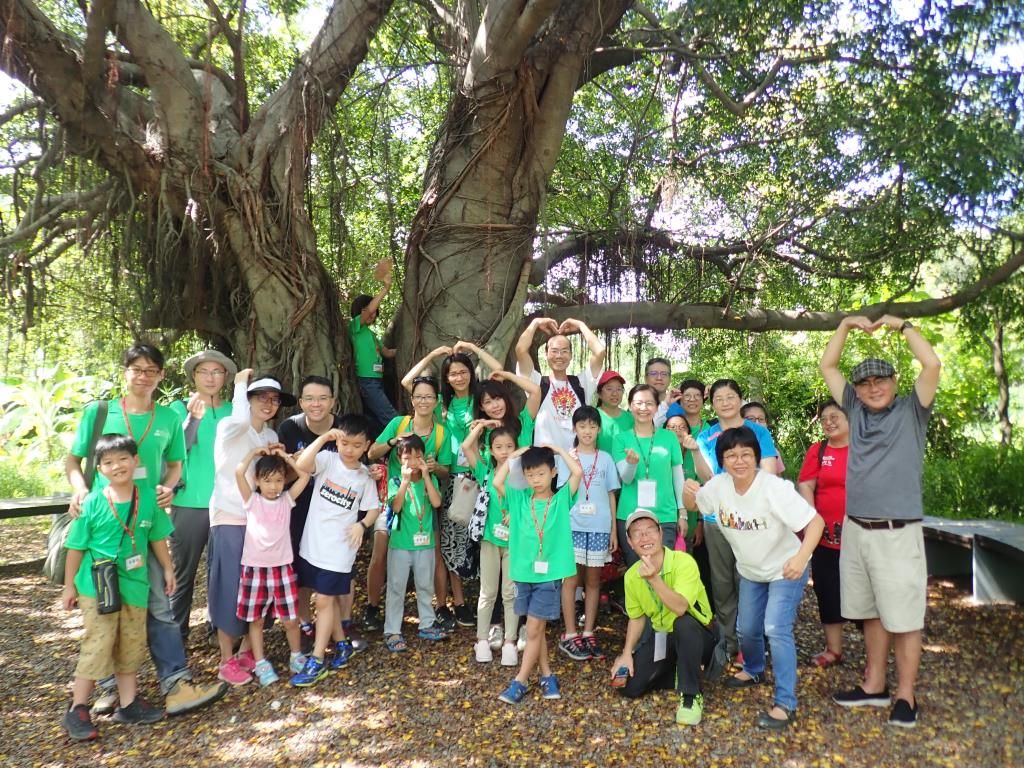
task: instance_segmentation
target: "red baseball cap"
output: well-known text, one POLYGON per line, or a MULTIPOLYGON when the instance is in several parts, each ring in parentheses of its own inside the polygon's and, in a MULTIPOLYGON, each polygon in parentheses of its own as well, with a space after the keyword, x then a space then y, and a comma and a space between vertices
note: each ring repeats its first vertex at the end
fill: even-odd
POLYGON ((613 370, 605 370, 599 379, 597 387, 599 389, 610 381, 617 379, 625 386, 626 382, 624 378, 617 372, 613 370))

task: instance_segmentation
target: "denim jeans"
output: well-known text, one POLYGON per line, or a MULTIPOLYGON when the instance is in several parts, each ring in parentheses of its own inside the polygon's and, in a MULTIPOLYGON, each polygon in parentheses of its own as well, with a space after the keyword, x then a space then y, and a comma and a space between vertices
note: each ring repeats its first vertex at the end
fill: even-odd
POLYGON ((800 578, 795 580, 781 579, 769 582, 756 582, 740 577, 738 616, 738 638, 744 661, 743 670, 750 675, 764 674, 765 669, 765 636, 770 644, 775 682, 774 702, 791 711, 796 709, 797 657, 793 629, 798 607, 810 572, 806 569, 800 578))
MULTIPOLYGON (((150 584, 147 619, 147 639, 151 657, 163 693, 167 694, 180 679, 191 680, 191 674, 188 668, 183 641, 178 623, 174 620, 170 599, 165 593, 165 582, 163 576, 163 570, 156 558, 150 554, 147 564, 150 584)), ((98 683, 105 691, 115 688, 115 678, 111 676, 98 683)))
POLYGON ((380 424, 382 428, 398 415, 394 407, 388 398, 384 390, 382 379, 366 377, 357 377, 358 387, 367 407, 380 424))

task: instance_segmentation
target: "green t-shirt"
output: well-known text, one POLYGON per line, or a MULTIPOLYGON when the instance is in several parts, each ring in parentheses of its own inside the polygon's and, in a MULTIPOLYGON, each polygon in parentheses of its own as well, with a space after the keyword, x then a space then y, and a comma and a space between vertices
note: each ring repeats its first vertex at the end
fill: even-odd
MULTIPOLYGON (((439 434, 438 425, 436 420, 429 436, 423 438, 426 458, 434 457, 439 465, 446 466, 452 465, 453 457, 450 440, 448 440, 447 429, 441 430, 444 434, 439 434)), ((405 421, 404 433, 413 432, 412 419, 408 416, 397 416, 388 423, 375 442, 385 444, 391 439, 399 436, 399 431, 405 421)), ((389 478, 400 477, 400 461, 396 450, 392 449, 388 455, 388 462, 387 466, 389 478)))
MULTIPOLYGON (((424 483, 421 479, 409 484, 401 511, 392 522, 392 528, 389 539, 389 546, 394 549, 407 550, 425 550, 434 548, 434 510, 425 491, 424 483), (427 543, 419 545, 414 543, 414 537, 421 532, 428 535, 427 543)), ((401 477, 397 475, 389 479, 387 500, 390 505, 401 485, 401 477)), ((438 486, 436 477, 430 476, 436 490, 438 486)))
MULTIPOLYGON (((138 445, 140 468, 145 474, 145 478, 136 477, 137 484, 154 489, 161 482, 163 462, 182 461, 186 459, 184 437, 181 419, 171 408, 156 403, 151 413, 128 414, 130 429, 126 425, 120 399, 109 401, 106 419, 101 434, 119 434, 132 436, 138 445)), ((84 411, 71 450, 72 455, 85 459, 88 451, 99 403, 90 403, 84 411)), ((108 484, 106 479, 97 471, 92 489, 101 489, 108 484)))
POLYGON ((477 481, 482 487, 486 484, 489 495, 488 508, 484 531, 483 539, 499 547, 509 547, 509 540, 497 538, 494 534, 494 526, 503 523, 505 505, 504 505, 493 485, 494 469, 489 461, 480 460, 474 468, 474 475, 477 481))
POLYGON ((383 370, 381 348, 378 338, 371 328, 362 323, 361 317, 358 313, 349 323, 349 331, 354 353, 356 373, 357 377, 370 378, 382 378, 383 370))
POLYGON ((653 437, 638 437, 632 429, 619 434, 615 441, 612 455, 616 463, 625 459, 625 451, 632 448, 640 457, 633 480, 629 484, 623 482, 617 509, 617 519, 624 520, 638 507, 638 492, 640 480, 652 480, 656 485, 656 503, 648 508, 656 514, 662 523, 677 523, 678 516, 673 480, 672 467, 682 464, 682 452, 675 434, 665 429, 656 429, 653 437))
MULTIPOLYGON (((218 421, 232 415, 232 404, 229 400, 215 409, 208 406, 198 427, 195 444, 188 448, 182 474, 183 487, 176 495, 174 501, 175 506, 202 509, 208 508, 213 489, 215 472, 214 455, 214 445, 218 421)), ((179 400, 171 403, 170 407, 179 417, 183 425, 188 415, 186 403, 179 400)))
MULTIPOLYGON (((520 425, 521 427, 517 443, 518 448, 533 446, 535 421, 525 406, 519 414, 520 425)), ((493 430, 487 428, 484 432, 478 447, 481 457, 486 463, 490 463, 490 435, 493 430)))
MULTIPOLYGON (((660 576, 668 587, 686 599, 689 604, 687 613, 695 617, 702 625, 707 626, 713 617, 705 587, 701 581, 697 563, 689 553, 675 551, 664 548, 664 559, 660 576)), ((631 620, 650 616, 653 629, 658 632, 671 632, 677 615, 667 608, 649 583, 639 575, 639 561, 629 568, 624 577, 624 585, 627 614, 631 620)))
MULTIPOLYGON (((454 474, 468 472, 470 469, 461 446, 468 434, 470 425, 473 420, 474 400, 471 395, 463 398, 453 397, 444 420, 452 458, 451 472, 454 474)), ((442 401, 440 395, 435 410, 435 417, 441 420, 443 412, 442 401)))
POLYGON ((510 519, 510 577, 515 581, 527 583, 538 583, 558 580, 574 575, 576 571, 575 556, 572 539, 570 511, 576 500, 576 494, 572 494, 567 483, 557 490, 550 499, 535 500, 531 489, 515 489, 506 483, 505 487, 510 519), (547 562, 547 572, 539 573, 535 567, 536 562, 547 562), (543 548, 541 552, 537 526, 541 526, 543 537, 543 548))
POLYGON ((631 430, 634 423, 632 414, 627 410, 622 410, 618 417, 610 417, 603 409, 598 408, 601 418, 601 429, 598 435, 598 449, 605 451, 611 455, 614 449, 615 438, 619 433, 631 430))
MULTIPOLYGON (((78 594, 87 597, 96 598, 91 571, 94 559, 116 558, 121 598, 124 604, 145 608, 148 604, 149 586, 147 565, 149 542, 167 538, 173 532, 173 525, 167 514, 157 506, 155 493, 151 488, 136 486, 138 490, 138 502, 137 519, 134 523, 135 547, 133 551, 131 538, 111 512, 107 498, 102 490, 94 490, 83 500, 81 514, 72 522, 65 545, 67 549, 84 550, 85 555, 74 581, 78 594), (142 555, 142 565, 130 571, 126 570, 126 558, 134 554, 142 555)), ((118 515, 132 530, 130 519, 132 501, 114 504, 118 515)))

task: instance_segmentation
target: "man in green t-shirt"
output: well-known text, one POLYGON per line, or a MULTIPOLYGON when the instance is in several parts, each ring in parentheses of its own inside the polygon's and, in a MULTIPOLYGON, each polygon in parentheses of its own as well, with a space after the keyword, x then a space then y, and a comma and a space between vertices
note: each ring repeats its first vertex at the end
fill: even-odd
POLYGON ((636 698, 651 690, 675 686, 681 697, 675 719, 679 724, 697 725, 702 718, 703 706, 700 675, 703 666, 705 680, 712 682, 719 677, 727 661, 724 649, 719 643, 718 631, 712 620, 711 608, 695 562, 690 555, 663 547, 661 525, 656 514, 644 509, 636 509, 625 523, 630 545, 640 558, 625 574, 626 609, 629 620, 622 654, 613 663, 612 683, 627 698, 636 698))
POLYGON ((389 268, 381 274, 382 289, 374 296, 360 294, 352 300, 349 333, 354 353, 357 382, 366 407, 379 423, 374 433, 398 415, 382 386, 383 370, 383 357, 393 358, 398 350, 383 346, 371 327, 377 318, 379 306, 390 287, 392 278, 389 268))
MULTIPOLYGON (((138 465, 134 471, 134 484, 154 491, 158 507, 165 509, 171 506, 185 456, 185 440, 180 417, 169 408, 155 402, 154 393, 164 377, 164 355, 150 344, 135 344, 122 355, 126 391, 123 397, 108 402, 102 433, 126 435, 133 438, 138 448, 138 465)), ((150 591, 146 626, 149 649, 165 700, 168 714, 181 714, 215 701, 227 691, 227 685, 196 686, 192 683, 179 626, 175 621, 162 570, 153 559, 148 563, 150 591)), ((80 515, 82 502, 89 492, 106 486, 107 480, 99 474, 89 488, 81 466, 89 451, 99 404, 95 403, 86 408, 65 466, 67 477, 73 489, 69 510, 73 516, 80 515)), ((97 701, 93 711, 98 714, 111 714, 117 698, 110 693, 114 685, 113 677, 99 682, 103 693, 97 701)))

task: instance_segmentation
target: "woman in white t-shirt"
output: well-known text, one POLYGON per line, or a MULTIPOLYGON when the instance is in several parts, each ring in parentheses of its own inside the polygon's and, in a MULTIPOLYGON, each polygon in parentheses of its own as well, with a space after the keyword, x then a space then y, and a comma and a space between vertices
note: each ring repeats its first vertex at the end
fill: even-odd
POLYGON ((793 626, 808 574, 808 562, 822 534, 825 522, 796 490, 793 484, 757 467, 761 457, 758 436, 747 426, 724 430, 715 444, 717 462, 726 470, 701 487, 694 481, 687 481, 685 499, 689 507, 696 503, 704 515, 716 514, 720 531, 734 552, 740 581, 737 629, 744 668, 725 682, 726 687, 740 689, 765 683, 765 636, 770 643, 775 681, 774 706, 757 717, 757 726, 779 731, 789 726, 796 712, 796 651, 793 626), (804 531, 802 543, 796 533, 804 531))

